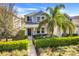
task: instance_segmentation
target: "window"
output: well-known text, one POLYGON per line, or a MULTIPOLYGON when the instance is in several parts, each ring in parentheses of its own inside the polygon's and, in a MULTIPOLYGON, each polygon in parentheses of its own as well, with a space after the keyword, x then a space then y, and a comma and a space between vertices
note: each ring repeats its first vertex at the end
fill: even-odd
POLYGON ((42 28, 42 33, 44 33, 44 28, 42 28))
POLYGON ((40 33, 40 29, 37 29, 37 33, 40 33))
POLYGON ((39 22, 40 18, 41 17, 37 17, 37 21, 39 22))
POLYGON ((41 18, 44 19, 44 17, 41 18))
POLYGON ((31 19, 28 15, 27 17, 27 20, 28 22, 32 20, 31 19))

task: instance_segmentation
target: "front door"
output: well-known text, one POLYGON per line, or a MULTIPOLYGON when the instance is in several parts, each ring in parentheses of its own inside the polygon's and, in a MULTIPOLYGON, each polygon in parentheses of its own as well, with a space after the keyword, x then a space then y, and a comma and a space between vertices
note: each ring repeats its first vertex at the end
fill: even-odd
POLYGON ((28 36, 31 36, 31 28, 29 28, 27 29, 28 33, 28 36))

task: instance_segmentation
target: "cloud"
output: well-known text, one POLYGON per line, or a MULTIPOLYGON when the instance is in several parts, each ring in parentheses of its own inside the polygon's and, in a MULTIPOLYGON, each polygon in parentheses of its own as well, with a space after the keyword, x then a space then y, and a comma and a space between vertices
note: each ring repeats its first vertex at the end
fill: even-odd
POLYGON ((79 16, 79 14, 68 14, 72 17, 73 16, 79 16))
POLYGON ((24 12, 31 11, 35 11, 40 9, 34 8, 23 8, 15 6, 14 9, 15 10, 16 10, 21 13, 24 12))
POLYGON ((14 9, 15 10, 17 11, 17 15, 24 15, 34 11, 38 11, 40 9, 34 8, 22 8, 15 6, 14 9))
POLYGON ((67 11, 65 9, 61 9, 60 12, 65 13, 67 11))
POLYGON ((17 11, 20 12, 30 11, 34 11, 39 9, 33 8, 17 8, 17 11))
POLYGON ((24 15, 32 12, 37 10, 39 9, 33 8, 19 8, 17 9, 18 15, 24 15))

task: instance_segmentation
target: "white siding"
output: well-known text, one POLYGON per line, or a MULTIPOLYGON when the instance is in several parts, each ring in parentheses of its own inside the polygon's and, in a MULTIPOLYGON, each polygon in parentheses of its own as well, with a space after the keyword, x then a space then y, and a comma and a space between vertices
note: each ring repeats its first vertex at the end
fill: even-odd
POLYGON ((40 17, 40 20, 41 21, 44 19, 41 19, 42 17, 46 17, 41 14, 37 14, 37 15, 32 16, 32 22, 34 23, 38 23, 37 20, 38 22, 37 17, 40 17))
POLYGON ((78 28, 79 24, 79 19, 72 19, 72 21, 76 27, 75 32, 75 33, 79 35, 79 26, 78 28))

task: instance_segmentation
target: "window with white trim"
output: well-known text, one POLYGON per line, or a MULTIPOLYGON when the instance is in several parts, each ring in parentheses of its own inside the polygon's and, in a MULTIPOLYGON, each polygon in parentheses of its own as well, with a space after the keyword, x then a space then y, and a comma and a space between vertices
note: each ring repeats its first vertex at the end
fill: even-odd
POLYGON ((37 17, 37 22, 41 21, 40 20, 40 17, 37 17))
POLYGON ((37 29, 37 33, 40 33, 40 29, 37 29))
POLYGON ((41 32, 44 33, 45 33, 44 29, 45 30, 43 27, 41 32))

